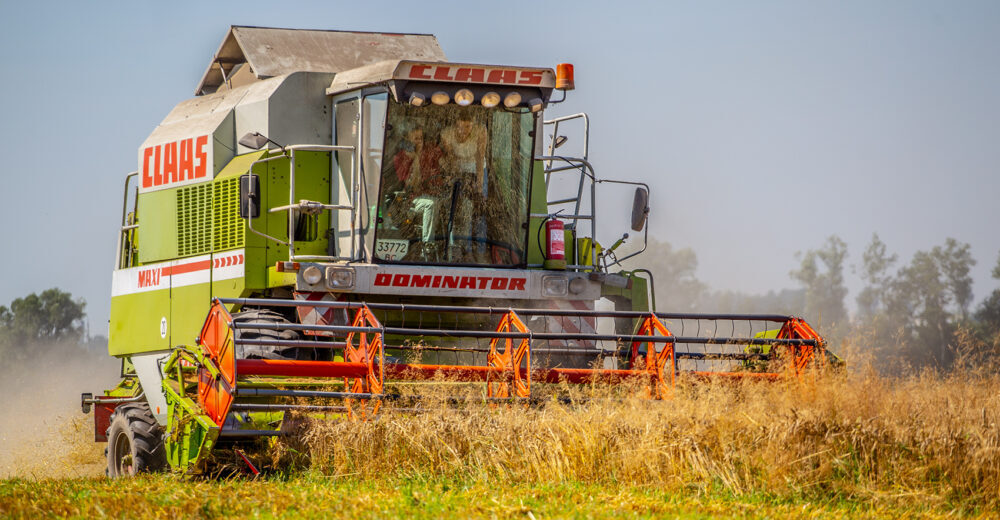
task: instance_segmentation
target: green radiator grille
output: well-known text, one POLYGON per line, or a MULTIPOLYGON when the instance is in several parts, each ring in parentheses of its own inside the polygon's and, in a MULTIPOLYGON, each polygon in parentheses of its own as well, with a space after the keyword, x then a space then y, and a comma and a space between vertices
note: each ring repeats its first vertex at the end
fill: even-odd
POLYGON ((178 255, 187 256, 208 253, 211 247, 211 206, 212 184, 207 183, 188 187, 177 189, 177 209, 178 255))
POLYGON ((200 184, 177 189, 177 243, 179 256, 189 256, 237 248, 244 246, 244 224, 238 213, 239 179, 235 177, 220 182, 200 184))
POLYGON ((213 245, 216 252, 244 246, 244 223, 239 214, 239 177, 234 177, 214 184, 214 218, 213 245))

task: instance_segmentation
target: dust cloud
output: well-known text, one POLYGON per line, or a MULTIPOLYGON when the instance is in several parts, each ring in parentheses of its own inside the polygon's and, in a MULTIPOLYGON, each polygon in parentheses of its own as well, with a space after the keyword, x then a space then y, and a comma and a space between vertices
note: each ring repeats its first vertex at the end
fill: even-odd
POLYGON ((86 348, 73 344, 32 347, 31 354, 4 359, 0 369, 0 478, 59 478, 104 475, 104 449, 106 444, 93 442, 93 413, 84 416, 80 407, 80 392, 99 394, 116 384, 120 369, 118 361, 108 356, 105 351, 86 348))

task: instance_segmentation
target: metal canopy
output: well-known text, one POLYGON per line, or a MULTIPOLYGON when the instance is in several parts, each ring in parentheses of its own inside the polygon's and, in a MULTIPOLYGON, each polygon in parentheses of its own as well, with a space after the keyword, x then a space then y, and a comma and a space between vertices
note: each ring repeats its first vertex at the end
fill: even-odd
POLYGON ((247 64, 257 80, 301 71, 336 73, 386 60, 407 59, 434 61, 447 60, 434 35, 272 28, 241 26, 232 26, 212 59, 195 92, 196 96, 215 92, 241 64, 247 64))

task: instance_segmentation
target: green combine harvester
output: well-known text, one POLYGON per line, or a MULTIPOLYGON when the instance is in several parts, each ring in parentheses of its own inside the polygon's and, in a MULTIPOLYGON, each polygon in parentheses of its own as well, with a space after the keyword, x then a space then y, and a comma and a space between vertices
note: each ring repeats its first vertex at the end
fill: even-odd
POLYGON ((258 473, 254 455, 272 437, 294 433, 297 416, 353 421, 373 420, 399 403, 398 382, 483 381, 482 401, 534 401, 532 386, 603 381, 643 380, 649 398, 667 398, 679 373, 700 377, 799 377, 822 360, 823 340, 802 320, 789 316, 655 313, 650 272, 623 268, 617 255, 627 233, 605 250, 598 240, 598 205, 645 235, 650 189, 641 183, 599 178, 588 159, 589 120, 585 113, 545 120, 542 114, 574 88, 572 65, 552 69, 448 62, 432 35, 279 29, 233 26, 212 58, 193 99, 179 103, 139 146, 137 171, 126 176, 111 302, 108 353, 122 361, 122 380, 100 395, 82 394, 83 412, 94 411, 95 441, 107 443, 108 474, 113 478, 169 468, 199 474, 227 464, 258 473), (784 361, 775 371, 743 370, 748 360, 778 358, 784 361), (583 151, 575 157, 557 153, 570 131, 583 151), (632 211, 619 206, 623 189, 631 191, 632 211), (748 353, 747 345, 766 345, 768 354, 748 353))

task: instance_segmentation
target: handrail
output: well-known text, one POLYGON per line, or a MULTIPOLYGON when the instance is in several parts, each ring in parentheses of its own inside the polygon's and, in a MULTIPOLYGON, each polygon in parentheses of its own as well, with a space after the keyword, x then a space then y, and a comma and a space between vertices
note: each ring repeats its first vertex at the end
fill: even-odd
MULTIPOLYGON (((558 117, 550 120, 543 121, 543 127, 546 125, 553 125, 553 136, 549 146, 548 152, 550 156, 555 156, 555 141, 558 136, 559 123, 582 118, 584 126, 584 134, 583 157, 585 160, 589 159, 589 116, 585 113, 579 113, 570 115, 558 117)), ((549 182, 549 177, 546 177, 546 188, 548 188, 549 182)), ((551 160, 548 165, 551 166, 551 160)))
POLYGON ((122 212, 122 220, 117 239, 115 270, 123 268, 122 261, 123 252, 122 249, 124 245, 123 240, 124 234, 130 230, 138 228, 138 224, 129 224, 127 221, 127 216, 129 189, 130 178, 138 176, 138 171, 133 171, 126 175, 124 190, 122 212))
MULTIPOLYGON (((559 216, 573 221, 573 228, 578 230, 579 220, 589 220, 590 226, 591 268, 597 270, 598 262, 596 251, 596 184, 597 180, 593 166, 586 158, 580 158, 564 156, 551 155, 536 157, 535 160, 548 161, 550 165, 554 161, 564 162, 568 165, 555 168, 550 167, 548 171, 580 170, 580 180, 576 199, 562 199, 552 202, 546 201, 547 205, 575 202, 573 214, 559 216), (581 209, 584 187, 588 178, 590 182, 590 214, 582 213, 581 209)), ((580 250, 578 242, 573 246, 574 256, 572 265, 580 265, 580 250)))
MULTIPOLYGON (((289 174, 289 204, 269 209, 268 213, 275 213, 281 211, 288 211, 288 241, 284 241, 252 228, 253 214, 249 215, 248 222, 248 228, 251 232, 289 248, 289 261, 297 259, 294 253, 295 241, 295 209, 301 209, 306 207, 318 210, 339 211, 351 211, 351 256, 345 259, 353 259, 355 255, 355 221, 357 212, 356 205, 333 205, 303 200, 295 203, 295 182, 296 166, 295 155, 296 151, 317 151, 330 153, 345 151, 351 152, 351 179, 352 201, 355 200, 356 183, 355 162, 356 150, 355 146, 339 145, 298 144, 284 147, 282 154, 269 157, 252 162, 249 168, 251 174, 257 165, 275 160, 286 159, 290 161, 289 174)), ((340 257, 324 257, 332 260, 346 258, 340 257)), ((334 160, 331 155, 331 166, 334 160)), ((334 176, 331 172, 331 183, 334 176)))

